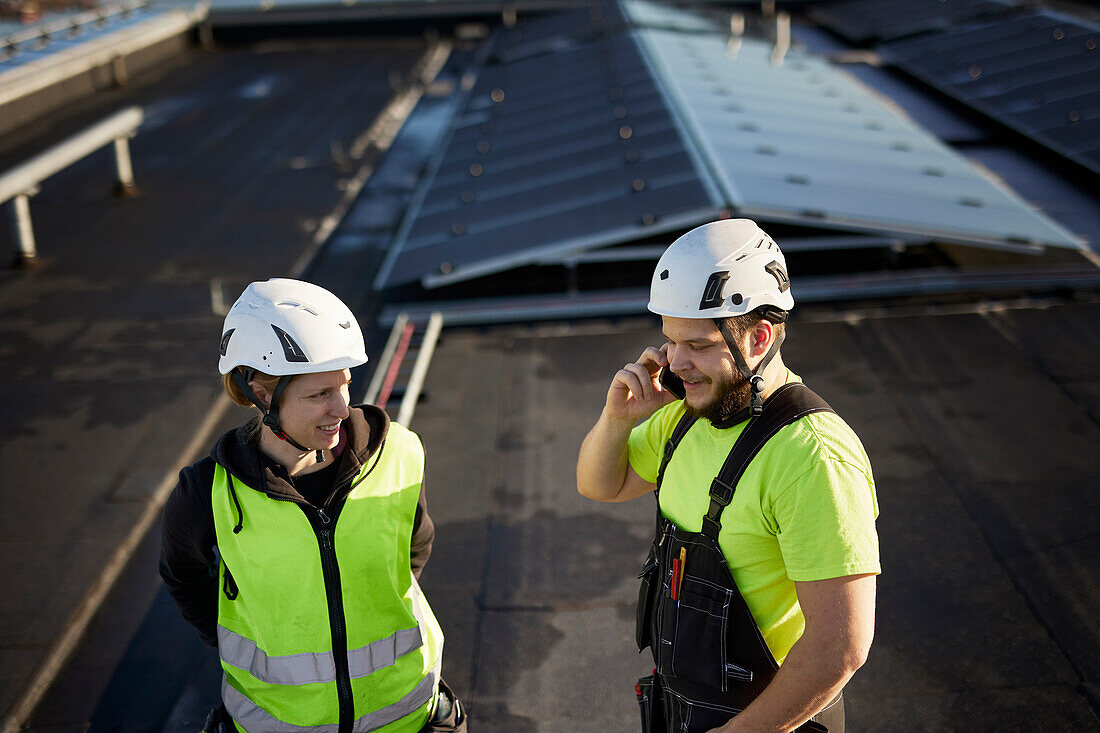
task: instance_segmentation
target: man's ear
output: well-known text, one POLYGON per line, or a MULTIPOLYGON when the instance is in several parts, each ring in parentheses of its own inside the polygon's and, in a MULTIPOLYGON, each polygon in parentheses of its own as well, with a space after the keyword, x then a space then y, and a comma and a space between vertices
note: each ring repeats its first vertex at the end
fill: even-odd
POLYGON ((753 357, 762 356, 766 354, 770 348, 775 337, 775 329, 773 324, 769 321, 765 319, 761 319, 748 333, 749 347, 748 356, 753 357))
POLYGON ((257 381, 253 380, 248 383, 254 394, 266 408, 270 409, 270 403, 272 394, 257 381))

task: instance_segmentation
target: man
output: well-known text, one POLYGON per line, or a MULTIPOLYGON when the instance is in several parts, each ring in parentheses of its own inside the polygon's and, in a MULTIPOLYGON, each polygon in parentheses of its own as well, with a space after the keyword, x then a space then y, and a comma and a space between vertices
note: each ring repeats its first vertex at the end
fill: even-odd
POLYGON ((784 364, 780 351, 787 313, 794 305, 782 251, 754 222, 742 219, 713 222, 686 233, 665 251, 653 275, 649 309, 661 316, 666 344, 645 349, 638 360, 615 373, 600 417, 581 447, 577 470, 579 493, 598 501, 626 501, 657 490, 659 528, 643 573, 638 615, 638 647, 654 649, 655 674, 638 682, 644 730, 740 731, 844 730, 842 688, 866 658, 873 636, 876 575, 880 570, 875 522, 878 511, 871 469, 863 447, 851 429, 784 364))

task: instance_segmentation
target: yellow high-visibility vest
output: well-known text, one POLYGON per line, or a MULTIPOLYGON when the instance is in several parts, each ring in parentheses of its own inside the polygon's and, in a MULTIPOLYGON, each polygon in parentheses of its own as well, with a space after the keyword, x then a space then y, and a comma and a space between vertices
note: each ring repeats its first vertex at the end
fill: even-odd
POLYGON ((218 628, 219 655, 224 673, 222 700, 240 729, 253 733, 303 730, 338 733, 342 719, 352 732, 414 733, 424 726, 437 690, 444 634, 410 570, 410 543, 423 474, 423 450, 415 434, 391 422, 384 444, 362 469, 335 520, 314 507, 271 498, 244 484, 217 464, 212 490, 212 504, 220 558, 218 628))

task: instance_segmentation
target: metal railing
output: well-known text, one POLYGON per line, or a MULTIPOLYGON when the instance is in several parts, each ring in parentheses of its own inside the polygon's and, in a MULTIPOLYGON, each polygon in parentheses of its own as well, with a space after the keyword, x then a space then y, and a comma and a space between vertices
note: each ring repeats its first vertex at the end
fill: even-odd
POLYGON ((71 39, 80 36, 91 26, 97 29, 104 27, 111 18, 117 16, 127 18, 136 10, 147 7, 147 0, 126 0, 99 8, 71 15, 0 37, 0 62, 9 60, 21 52, 28 50, 37 50, 46 46, 50 41, 62 38, 71 39))
POLYGON ((109 144, 114 146, 118 194, 131 196, 134 190, 133 174, 128 141, 136 132, 143 120, 142 108, 132 107, 119 112, 61 143, 49 148, 33 158, 0 175, 0 205, 11 201, 11 218, 17 246, 15 265, 29 265, 36 261, 37 255, 30 213, 29 198, 37 193, 41 182, 91 153, 109 144))
POLYGON ((411 321, 405 313, 398 314, 365 396, 364 402, 385 409, 391 396, 402 394, 396 421, 407 427, 411 422, 443 324, 443 314, 434 310, 427 319, 420 342, 414 343, 413 338, 419 324, 411 321), (407 375, 402 368, 404 361, 414 356, 414 364, 407 375))

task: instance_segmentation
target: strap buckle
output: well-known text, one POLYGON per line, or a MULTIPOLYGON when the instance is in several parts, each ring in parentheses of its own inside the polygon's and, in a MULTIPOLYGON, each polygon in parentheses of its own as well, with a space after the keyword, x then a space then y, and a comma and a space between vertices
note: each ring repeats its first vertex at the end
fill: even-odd
POLYGON ((709 493, 712 500, 723 508, 729 505, 732 499, 734 492, 734 487, 727 484, 717 477, 713 481, 709 493))

